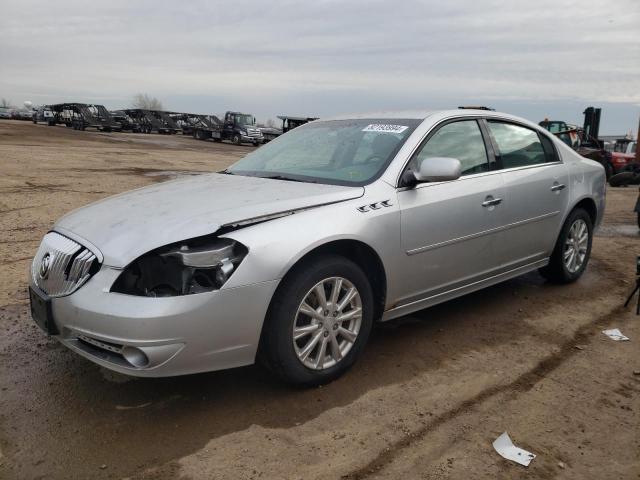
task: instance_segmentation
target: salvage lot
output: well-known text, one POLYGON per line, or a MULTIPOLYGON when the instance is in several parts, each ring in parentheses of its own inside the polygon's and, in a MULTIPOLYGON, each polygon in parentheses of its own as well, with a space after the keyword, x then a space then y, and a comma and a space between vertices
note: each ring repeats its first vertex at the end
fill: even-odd
POLYGON ((341 379, 320 389, 302 390, 282 386, 257 367, 168 379, 132 379, 101 369, 46 338, 29 318, 26 280, 30 257, 54 220, 69 210, 100 198, 183 174, 220 170, 253 148, 201 142, 177 136, 85 132, 7 121, 0 123, 0 231, 0 478, 426 478, 605 478, 640 478, 640 374, 640 319, 620 307, 634 282, 635 256, 640 253, 640 243, 632 211, 637 189, 609 189, 605 225, 595 239, 590 266, 582 280, 570 286, 547 285, 538 274, 531 274, 376 328, 361 361, 341 379), (505 429, 517 445, 539 455, 527 468, 503 460, 490 445, 505 429), (604 328, 620 328, 632 341, 615 343, 600 333, 604 328))

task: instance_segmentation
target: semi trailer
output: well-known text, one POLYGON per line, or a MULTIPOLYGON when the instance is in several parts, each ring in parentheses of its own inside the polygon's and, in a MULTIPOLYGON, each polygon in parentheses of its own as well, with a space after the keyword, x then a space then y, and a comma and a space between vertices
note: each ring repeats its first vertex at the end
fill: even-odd
POLYGON ((99 131, 121 131, 121 127, 119 123, 115 121, 109 112, 103 105, 95 104, 73 103, 63 103, 46 106, 53 113, 54 121, 48 121, 49 125, 63 124, 76 130, 84 130, 87 128, 95 128, 99 131))

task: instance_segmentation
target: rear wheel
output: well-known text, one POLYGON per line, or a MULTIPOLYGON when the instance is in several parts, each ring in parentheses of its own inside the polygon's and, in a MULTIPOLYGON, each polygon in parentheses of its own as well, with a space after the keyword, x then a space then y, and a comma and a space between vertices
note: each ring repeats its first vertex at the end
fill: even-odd
POLYGON ((329 382, 343 374, 356 360, 364 348, 371 330, 373 315, 373 300, 371 287, 365 275, 357 265, 344 257, 332 254, 316 258, 291 272, 283 281, 272 301, 263 330, 259 356, 268 368, 288 383, 303 385, 316 385, 329 382))
POLYGON ((590 215, 580 207, 571 212, 564 225, 558 238, 548 265, 540 270, 541 274, 547 279, 556 283, 570 283, 580 278, 587 266, 592 244, 593 226, 590 215))
POLYGON ((606 179, 608 181, 614 173, 614 171, 613 167, 611 163, 607 162, 605 165, 605 169, 606 179))

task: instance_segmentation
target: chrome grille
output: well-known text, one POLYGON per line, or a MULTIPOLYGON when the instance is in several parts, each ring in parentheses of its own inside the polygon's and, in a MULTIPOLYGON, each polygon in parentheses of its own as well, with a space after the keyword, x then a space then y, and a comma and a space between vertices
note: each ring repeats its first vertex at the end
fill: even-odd
POLYGON ((31 271, 33 282, 44 292, 53 298, 71 294, 86 282, 91 277, 90 270, 96 257, 92 252, 74 241, 55 232, 51 232, 45 235, 38 251, 32 263, 31 271))

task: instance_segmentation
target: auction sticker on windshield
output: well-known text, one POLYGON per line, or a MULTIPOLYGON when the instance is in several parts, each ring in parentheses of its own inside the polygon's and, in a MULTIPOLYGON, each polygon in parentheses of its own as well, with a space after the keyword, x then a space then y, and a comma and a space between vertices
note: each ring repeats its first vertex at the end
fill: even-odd
POLYGON ((361 131, 366 132, 373 132, 394 133, 401 133, 410 127, 407 126, 388 124, 370 124, 361 131))

